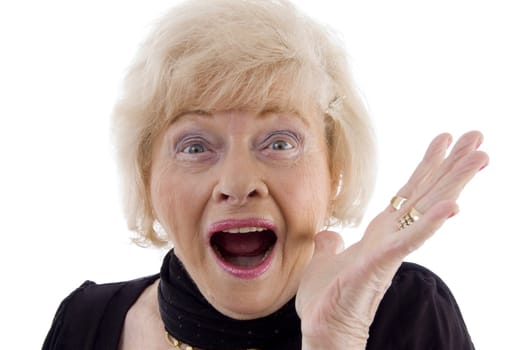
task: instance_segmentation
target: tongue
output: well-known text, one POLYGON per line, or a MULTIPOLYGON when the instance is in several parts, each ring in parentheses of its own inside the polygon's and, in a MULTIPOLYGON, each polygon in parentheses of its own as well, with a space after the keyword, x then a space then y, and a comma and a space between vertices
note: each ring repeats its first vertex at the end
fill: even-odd
POLYGON ((269 247, 272 243, 267 232, 257 232, 233 234, 221 232, 214 235, 214 242, 220 249, 223 255, 238 256, 255 256, 263 254, 269 247))

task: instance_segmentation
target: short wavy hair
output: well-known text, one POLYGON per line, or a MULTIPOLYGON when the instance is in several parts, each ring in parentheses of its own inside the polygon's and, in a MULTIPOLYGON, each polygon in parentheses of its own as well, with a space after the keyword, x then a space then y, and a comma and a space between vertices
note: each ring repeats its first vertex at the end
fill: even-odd
POLYGON ((113 115, 113 132, 120 175, 125 216, 129 229, 137 233, 136 242, 140 244, 161 246, 166 243, 166 237, 158 232, 150 194, 150 175, 153 141, 179 114, 192 110, 204 110, 208 111, 277 109, 318 116, 324 118, 334 196, 328 226, 357 224, 361 219, 373 189, 376 172, 376 163, 374 139, 369 117, 363 102, 351 78, 347 57, 342 43, 331 30, 307 17, 286 0, 190 0, 178 5, 165 14, 155 26, 138 51, 124 81, 122 94, 115 107, 113 115))

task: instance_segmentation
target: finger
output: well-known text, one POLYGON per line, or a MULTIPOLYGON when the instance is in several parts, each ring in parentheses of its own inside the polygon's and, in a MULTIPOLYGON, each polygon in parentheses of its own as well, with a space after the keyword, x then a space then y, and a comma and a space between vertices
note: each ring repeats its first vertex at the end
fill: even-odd
POLYGON ((475 130, 468 132, 461 136, 457 142, 454 146, 450 154, 450 155, 446 161, 449 162, 454 162, 458 159, 461 158, 469 153, 478 149, 482 143, 484 138, 481 132, 475 130))
POLYGON ((456 200, 468 182, 483 168, 488 164, 489 158, 487 154, 481 151, 476 151, 460 159, 449 172, 442 177, 429 193, 420 198, 416 205, 424 212, 428 210, 433 204, 440 200, 456 200))
MULTIPOLYGON (((447 158, 445 156, 449 143, 445 144, 444 141, 451 141, 448 134, 439 135, 430 145, 423 159, 407 183, 399 192, 401 196, 411 199, 407 202, 407 207, 414 206, 416 202, 420 203, 422 198, 428 194, 455 166, 458 162, 462 162, 463 158, 476 151, 483 141, 483 135, 478 131, 472 131, 465 134, 458 140, 447 158)), ((424 207, 419 208, 423 210, 428 209, 431 203, 427 202, 424 207)), ((445 199, 448 197, 435 197, 436 200, 445 199)), ((467 181, 457 188, 461 189, 467 181)), ((455 196, 450 198, 457 198, 459 193, 455 196)))
POLYGON ((392 236, 392 240, 394 241, 395 252, 399 259, 405 258, 406 256, 420 247, 443 225, 446 220, 456 215, 459 210, 455 201, 450 200, 446 200, 437 203, 430 208, 420 219, 408 227, 399 231, 392 236))
POLYGON ((423 158, 405 185, 398 191, 397 196, 414 200, 418 188, 418 184, 424 182, 426 178, 430 177, 441 165, 445 157, 448 148, 452 141, 451 135, 447 133, 436 136, 430 144, 423 158))
POLYGON ((338 254, 343 251, 345 247, 344 242, 341 236, 337 233, 333 231, 322 231, 316 234, 314 242, 315 243, 314 254, 313 258, 324 257, 322 256, 333 255, 338 254))
POLYGON ((483 135, 478 131, 472 131, 462 135, 453 147, 449 155, 442 163, 438 169, 430 176, 422 181, 419 186, 421 190, 419 194, 421 196, 425 195, 426 191, 428 191, 454 168, 457 163, 462 161, 464 157, 469 155, 477 150, 483 141, 483 135))

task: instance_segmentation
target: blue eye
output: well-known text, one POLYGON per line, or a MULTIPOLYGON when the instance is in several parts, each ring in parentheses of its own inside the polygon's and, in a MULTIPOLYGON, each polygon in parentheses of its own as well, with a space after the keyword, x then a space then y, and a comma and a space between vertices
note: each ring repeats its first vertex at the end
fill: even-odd
POLYGON ((293 147, 294 146, 290 143, 286 141, 282 140, 279 140, 275 141, 270 144, 270 148, 273 150, 279 151, 292 149, 293 147))
POLYGON ((182 150, 183 153, 187 153, 191 154, 200 153, 206 152, 207 148, 203 145, 198 143, 194 143, 189 145, 182 150))

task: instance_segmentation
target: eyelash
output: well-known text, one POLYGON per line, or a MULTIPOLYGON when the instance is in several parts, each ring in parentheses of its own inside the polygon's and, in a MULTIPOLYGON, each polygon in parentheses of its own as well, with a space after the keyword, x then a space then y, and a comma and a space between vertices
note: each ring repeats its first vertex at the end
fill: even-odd
POLYGON ((263 143, 262 149, 268 149, 272 151, 282 152, 283 151, 289 151, 297 148, 300 146, 302 139, 295 133, 291 131, 277 131, 272 133, 266 137, 263 143), (290 147, 283 149, 273 149, 272 146, 277 142, 286 142, 290 147))
MULTIPOLYGON (((274 157, 288 157, 293 155, 296 150, 296 153, 303 143, 301 135, 289 130, 281 130, 271 132, 265 137, 258 148, 264 154, 274 157), (285 143, 286 145, 283 149, 279 146, 275 147, 279 143, 285 143)), ((204 159, 208 156, 212 156, 213 149, 208 141, 204 137, 197 135, 186 135, 176 141, 173 149, 174 151, 174 156, 183 157, 182 159, 204 159), (197 152, 189 152, 192 147, 198 147, 201 149, 197 152)))
POLYGON ((182 153, 190 155, 198 154, 207 152, 209 149, 206 140, 200 137, 183 137, 183 138, 176 142, 174 149, 175 153, 177 154, 182 153), (189 148, 194 146, 199 146, 203 148, 203 151, 194 153, 185 151, 189 148))

